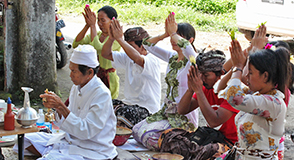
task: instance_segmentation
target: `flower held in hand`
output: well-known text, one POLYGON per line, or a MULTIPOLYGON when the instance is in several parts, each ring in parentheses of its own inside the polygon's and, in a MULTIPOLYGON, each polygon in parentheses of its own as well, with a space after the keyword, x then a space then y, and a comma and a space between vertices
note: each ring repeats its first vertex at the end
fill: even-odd
POLYGON ((192 55, 189 56, 190 61, 195 68, 196 61, 194 56, 192 55))

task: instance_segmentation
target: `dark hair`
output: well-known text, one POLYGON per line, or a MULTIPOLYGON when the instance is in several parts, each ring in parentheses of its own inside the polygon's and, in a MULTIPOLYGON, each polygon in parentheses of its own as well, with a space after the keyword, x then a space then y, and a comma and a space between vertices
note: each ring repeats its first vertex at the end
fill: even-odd
POLYGON ((196 36, 196 33, 194 28, 191 24, 187 23, 178 23, 178 27, 177 34, 178 34, 188 40, 191 38, 194 38, 193 42, 191 44, 195 51, 196 51, 196 49, 193 44, 194 41, 196 36))
POLYGON ((288 43, 283 41, 279 41, 281 40, 277 41, 273 41, 269 43, 273 45, 277 48, 278 47, 283 47, 289 50, 290 50, 290 47, 288 43))
POLYGON ((223 74, 222 71, 212 71, 214 72, 216 76, 221 76, 223 74))
POLYGON ((112 19, 114 17, 117 19, 118 16, 116 11, 113 7, 109 6, 104 6, 98 10, 98 13, 101 11, 105 12, 108 18, 112 19))
POLYGON ((289 82, 288 87, 292 95, 294 92, 294 85, 293 87, 294 83, 294 64, 290 63, 291 69, 291 75, 289 79, 289 82))
POLYGON ((84 75, 86 75, 87 70, 92 69, 94 72, 93 71, 94 75, 98 72, 98 70, 99 66, 95 67, 97 68, 92 68, 84 65, 80 65, 79 63, 78 67, 80 72, 84 75))
POLYGON ((143 40, 139 40, 141 41, 134 41, 135 44, 140 48, 142 45, 143 40))
POLYGON ((270 82, 277 86, 277 89, 285 93, 285 87, 288 85, 290 72, 290 65, 289 61, 290 59, 290 55, 288 50, 282 47, 280 48, 279 48, 274 51, 270 49, 263 49, 258 51, 254 53, 249 56, 249 63, 252 64, 262 75, 264 72, 268 72, 268 78, 267 82, 270 82))
MULTIPOLYGON (((288 82, 287 87, 290 91, 292 95, 294 92, 294 85, 293 87, 294 81, 294 66, 290 61, 289 63, 290 67, 289 65, 290 70, 289 83, 288 82)), ((289 54, 291 54, 290 51, 291 53, 290 49, 291 49, 288 43, 284 41, 279 40, 277 41, 273 41, 269 43, 273 45, 277 48, 280 47, 282 47, 288 50, 289 52, 289 54)), ((286 92, 285 94, 287 94, 286 92)))

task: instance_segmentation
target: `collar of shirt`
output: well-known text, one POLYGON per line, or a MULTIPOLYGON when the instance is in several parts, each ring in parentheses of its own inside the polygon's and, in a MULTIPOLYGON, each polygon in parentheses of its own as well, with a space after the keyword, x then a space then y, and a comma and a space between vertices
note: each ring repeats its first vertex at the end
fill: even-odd
POLYGON ((97 82, 96 78, 97 80, 97 76, 96 75, 94 76, 93 77, 86 85, 81 88, 79 84, 78 89, 78 95, 81 96, 82 96, 82 92, 83 93, 91 88, 95 82, 96 80, 97 82))

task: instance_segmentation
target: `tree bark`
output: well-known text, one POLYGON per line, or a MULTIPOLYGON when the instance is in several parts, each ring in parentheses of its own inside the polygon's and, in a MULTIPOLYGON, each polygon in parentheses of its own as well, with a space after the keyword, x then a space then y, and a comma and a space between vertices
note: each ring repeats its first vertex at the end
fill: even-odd
POLYGON ((29 87, 35 90, 29 94, 31 99, 39 98, 39 94, 43 93, 46 88, 52 91, 57 91, 57 77, 55 51, 55 0, 13 0, 13 5, 5 11, 6 13, 6 24, 5 57, 6 81, 5 86, 6 90, 17 97, 21 97, 22 92, 20 87, 24 86, 29 87))

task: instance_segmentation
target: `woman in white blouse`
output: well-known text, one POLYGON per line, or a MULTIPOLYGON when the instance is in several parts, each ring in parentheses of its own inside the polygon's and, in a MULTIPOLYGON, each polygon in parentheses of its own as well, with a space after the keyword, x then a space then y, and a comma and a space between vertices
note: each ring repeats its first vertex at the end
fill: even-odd
POLYGON ((237 40, 233 40, 230 49, 233 66, 231 79, 229 81, 226 88, 218 94, 219 98, 225 98, 232 106, 240 111, 235 118, 235 122, 238 130, 238 142, 236 159, 277 159, 277 152, 280 138, 282 137, 284 130, 284 121, 286 114, 286 105, 283 99, 284 98, 285 86, 287 84, 289 76, 289 51, 283 48, 275 49, 265 49, 259 50, 249 55, 249 72, 247 75, 247 87, 242 89, 241 82, 242 72, 247 60, 243 53, 239 43, 237 40))
MULTIPOLYGON (((166 78, 165 79, 168 86, 167 90, 165 103, 167 101, 174 102, 178 103, 188 88, 187 79, 187 75, 191 64, 188 59, 192 56, 195 57, 198 55, 194 46, 193 43, 195 39, 195 30, 191 24, 187 23, 181 23, 177 24, 175 20, 175 13, 171 12, 166 20, 165 33, 161 35, 147 39, 143 43, 144 47, 146 50, 162 60, 168 63, 166 74, 166 78), (170 36, 170 40, 172 47, 173 51, 164 49, 157 45, 156 43, 170 36), (175 81, 178 83, 171 83, 175 81)), ((191 121, 197 129, 198 123, 198 110, 194 110, 185 116, 191 121)))
POLYGON ((167 85, 166 97, 162 106, 162 109, 137 124, 133 128, 133 136, 135 140, 141 143, 146 147, 151 150, 158 151, 158 139, 163 131, 170 128, 182 128, 187 130, 194 131, 198 126, 198 111, 197 109, 193 111, 186 115, 181 115, 177 113, 177 104, 181 99, 184 94, 188 88, 187 79, 187 75, 189 71, 191 64, 189 61, 190 56, 193 56, 194 61, 197 55, 193 44, 195 37, 195 31, 192 25, 186 23, 182 23, 176 24, 174 16, 174 12, 170 13, 165 22, 165 33, 156 37, 147 38, 143 40, 143 45, 146 50, 150 53, 154 55, 164 61, 168 63, 166 74, 165 81, 167 85), (173 51, 166 50, 155 44, 166 37, 170 37, 173 51))

